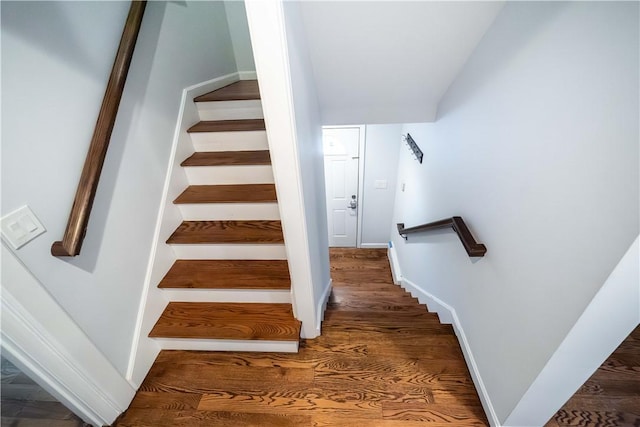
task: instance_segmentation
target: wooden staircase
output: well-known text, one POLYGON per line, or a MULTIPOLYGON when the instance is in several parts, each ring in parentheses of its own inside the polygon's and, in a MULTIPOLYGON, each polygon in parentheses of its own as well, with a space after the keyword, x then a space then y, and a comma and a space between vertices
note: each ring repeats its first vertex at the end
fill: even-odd
POLYGON ((169 302, 148 336, 159 341, 162 349, 297 352, 301 325, 294 317, 291 302, 291 286, 264 123, 257 81, 242 80, 194 99, 201 121, 188 130, 195 152, 181 163, 190 185, 173 201, 180 210, 183 221, 165 243, 172 246, 177 260, 158 285, 169 302))

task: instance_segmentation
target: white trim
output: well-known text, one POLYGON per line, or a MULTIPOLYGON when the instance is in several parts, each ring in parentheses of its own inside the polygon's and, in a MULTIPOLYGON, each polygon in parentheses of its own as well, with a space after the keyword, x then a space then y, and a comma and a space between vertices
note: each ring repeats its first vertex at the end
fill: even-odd
POLYGON ((257 80, 257 75, 256 71, 238 71, 239 79, 242 80, 257 80))
POLYGON ((358 199, 357 226, 357 247, 362 249, 362 235, 364 196, 364 183, 365 167, 366 145, 366 125, 360 125, 359 139, 358 170, 358 199))
POLYGON ((178 259, 235 259, 270 260, 272 259, 281 260, 287 259, 287 252, 284 244, 170 244, 171 248, 178 259))
POLYGON ((386 243, 361 243, 360 246, 360 248, 379 249, 383 249, 388 247, 388 244, 386 243))
POLYGON ((494 426, 501 426, 498 418, 477 366, 474 356, 463 329, 461 322, 456 313, 455 309, 409 280, 403 277, 400 282, 402 287, 408 291, 422 303, 426 303, 429 310, 437 312, 442 323, 452 323, 473 381, 479 394, 480 400, 491 425, 494 426))
POLYGON ((219 101, 204 101, 196 102, 200 120, 205 121, 230 120, 247 119, 263 119, 263 114, 260 99, 254 100, 241 100, 219 101))
POLYGON ((192 288, 186 289, 175 289, 163 288, 162 290, 165 296, 169 301, 176 302, 226 302, 249 303, 291 303, 291 293, 289 289, 276 290, 264 289, 196 289, 192 288))
POLYGON ((205 221, 222 220, 280 220, 280 215, 277 202, 271 203, 209 203, 177 204, 182 216, 185 221, 196 221, 201 220, 205 221))
POLYGON ((317 336, 321 335, 321 328, 327 306, 332 289, 332 279, 330 278, 328 283, 321 297, 318 302, 317 312, 316 327, 317 336))
POLYGON ((281 341, 259 340, 234 340, 212 339, 192 339, 170 338, 157 338, 153 339, 158 343, 163 350, 187 350, 210 351, 232 351, 255 352, 269 352, 292 353, 298 352, 299 345, 299 341, 281 341))
POLYGON ((274 184, 274 176, 271 165, 222 165, 220 166, 185 166, 183 169, 190 185, 216 185, 239 184, 274 184))
POLYGON ((185 182, 184 172, 180 170, 179 164, 181 160, 176 155, 179 149, 194 151, 189 138, 185 136, 186 130, 197 117, 197 110, 193 98, 233 83, 239 79, 239 73, 231 73, 211 80, 188 87, 183 90, 173 138, 172 146, 167 168, 162 198, 160 204, 143 288, 132 343, 126 378, 134 384, 139 385, 159 351, 158 345, 146 337, 143 325, 150 329, 160 313, 162 309, 166 304, 160 292, 150 292, 151 289, 156 289, 156 281, 166 273, 175 259, 170 250, 164 243, 167 237, 166 230, 171 230, 173 225, 180 217, 178 208, 171 203, 178 194, 170 194, 175 175, 181 173, 185 182), (149 298, 154 295, 154 302, 149 305, 149 298), (159 256, 161 251, 163 256, 159 256))
POLYGON ((269 149, 267 138, 266 131, 248 131, 226 132, 196 132, 188 134, 191 140, 195 151, 205 151, 209 152, 216 151, 241 151, 264 150, 269 149))
POLYGON ((399 285, 402 279, 401 271, 395 247, 393 247, 393 243, 390 241, 388 245, 388 257, 390 264, 391 271, 394 284, 399 285))
POLYGON ((565 403, 598 368, 640 322, 640 248, 639 241, 637 237, 630 247, 567 335, 507 418, 504 425, 517 427, 542 425, 565 403))
POLYGON ((85 421, 97 426, 109 425, 127 408, 135 393, 134 389, 109 362, 77 325, 49 294, 40 283, 6 246, 2 244, 2 292, 0 296, 2 317, 2 353, 24 372, 85 421))

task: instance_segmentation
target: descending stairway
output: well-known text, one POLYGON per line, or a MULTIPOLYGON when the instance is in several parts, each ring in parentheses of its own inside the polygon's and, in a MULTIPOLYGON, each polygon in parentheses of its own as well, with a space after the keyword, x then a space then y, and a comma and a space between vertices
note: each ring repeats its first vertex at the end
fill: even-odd
POLYGON ((290 279, 284 248, 284 242, 257 81, 242 80, 194 99, 201 121, 188 130, 195 152, 181 163, 190 185, 174 200, 184 220, 165 243, 171 245, 178 259, 158 285, 170 301, 148 336, 158 341, 163 349, 181 349, 297 352, 300 333, 300 322, 294 318, 291 304, 290 279))

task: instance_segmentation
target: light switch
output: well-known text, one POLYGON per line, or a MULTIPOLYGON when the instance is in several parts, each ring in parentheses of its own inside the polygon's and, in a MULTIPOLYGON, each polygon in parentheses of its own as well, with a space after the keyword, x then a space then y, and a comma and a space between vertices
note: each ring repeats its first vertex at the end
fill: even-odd
POLYGON ((18 249, 25 244, 46 231, 44 227, 37 218, 28 206, 24 206, 4 216, 1 220, 1 232, 2 236, 7 242, 11 244, 14 249, 18 249))
POLYGON ((387 180, 376 180, 374 185, 376 189, 387 189, 387 180))

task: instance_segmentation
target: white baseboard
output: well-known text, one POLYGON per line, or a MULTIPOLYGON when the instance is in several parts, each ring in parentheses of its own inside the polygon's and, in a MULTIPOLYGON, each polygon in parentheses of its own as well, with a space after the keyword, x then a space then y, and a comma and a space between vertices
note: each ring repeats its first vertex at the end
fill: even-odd
POLYGON ((50 295, 41 284, 3 243, 2 248, 2 292, 1 296, 2 330, 2 347, 3 355, 67 407, 86 422, 96 426, 109 425, 127 408, 135 393, 134 388, 107 360, 78 326, 50 295))
POLYGON ((255 80, 257 79, 257 75, 256 71, 238 71, 238 73, 240 80, 255 80))
POLYGON ((394 284, 399 285, 402 279, 402 276, 400 267, 397 256, 396 249, 392 246, 391 241, 388 247, 388 252, 387 252, 391 270, 392 274, 393 282, 394 284))
POLYGON ((332 288, 332 279, 330 279, 318 303, 317 311, 316 328, 317 336, 321 336, 321 327, 324 320, 324 316, 332 288))
POLYGON ((360 246, 360 248, 376 249, 379 248, 387 248, 389 244, 385 243, 361 243, 360 246))
POLYGON ((491 425, 494 426, 501 426, 494 409, 479 371, 472 351, 465 334, 461 323, 454 308, 428 292, 422 289, 418 285, 405 278, 401 278, 401 286, 408 291, 422 303, 426 303, 429 310, 437 312, 442 323, 448 323, 453 325, 457 337, 463 352, 463 354, 483 407, 491 425))

